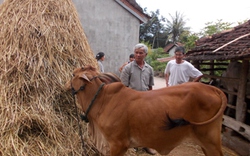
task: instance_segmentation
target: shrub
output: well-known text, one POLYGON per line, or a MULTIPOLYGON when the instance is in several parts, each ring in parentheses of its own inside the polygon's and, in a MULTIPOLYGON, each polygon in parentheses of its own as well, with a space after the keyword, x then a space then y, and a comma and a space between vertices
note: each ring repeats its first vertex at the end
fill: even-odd
POLYGON ((149 50, 148 54, 146 58, 146 62, 152 66, 154 70, 155 76, 159 76, 162 77, 164 76, 164 72, 167 62, 161 62, 156 59, 160 58, 169 57, 169 54, 164 53, 164 52, 163 48, 160 48, 156 49, 149 49, 149 50))

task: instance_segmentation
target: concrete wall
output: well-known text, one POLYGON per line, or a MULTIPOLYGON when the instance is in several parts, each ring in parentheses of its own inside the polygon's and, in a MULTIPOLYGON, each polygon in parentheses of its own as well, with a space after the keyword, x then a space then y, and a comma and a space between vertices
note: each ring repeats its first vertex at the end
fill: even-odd
POLYGON ((130 53, 133 53, 133 49, 134 45, 138 43, 139 39, 139 28, 140 24, 138 19, 113 0, 73 0, 80 17, 83 28, 93 52, 96 54, 100 51, 104 52, 107 60, 103 61, 105 72, 111 72, 119 74, 118 68, 125 62, 127 61, 130 53))
MULTIPOLYGON (((139 42, 139 29, 140 25, 139 20, 117 3, 113 0, 73 0, 85 33, 87 37, 89 43, 95 55, 100 51, 104 52, 106 56, 106 59, 103 63, 106 72, 112 72, 119 75, 118 69, 123 63, 127 61, 130 54, 133 53, 133 46, 139 42)), ((3 1, 5 0, 0 0, 0 5, 3 1)))

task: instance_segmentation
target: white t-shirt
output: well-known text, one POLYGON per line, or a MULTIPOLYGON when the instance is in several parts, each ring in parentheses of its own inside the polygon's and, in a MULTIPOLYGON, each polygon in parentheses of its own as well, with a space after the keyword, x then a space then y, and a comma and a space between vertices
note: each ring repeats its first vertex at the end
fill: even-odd
POLYGON ((191 78, 196 78, 202 75, 204 75, 190 63, 184 60, 184 62, 180 64, 178 64, 177 65, 176 60, 172 60, 170 61, 169 61, 165 69, 165 74, 169 74, 169 78, 168 83, 169 86, 173 86, 179 84, 183 84, 181 83, 188 82, 191 76, 191 78))

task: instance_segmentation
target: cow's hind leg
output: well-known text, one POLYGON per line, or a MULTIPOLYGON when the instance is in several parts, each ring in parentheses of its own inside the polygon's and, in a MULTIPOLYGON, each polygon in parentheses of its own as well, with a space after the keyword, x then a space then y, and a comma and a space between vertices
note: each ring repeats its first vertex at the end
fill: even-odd
POLYGON ((196 138, 200 145, 203 151, 206 156, 223 156, 221 144, 221 126, 220 121, 215 121, 215 123, 212 123, 205 126, 199 127, 197 127, 197 129, 195 131, 196 138))
POLYGON ((202 149, 202 150, 206 156, 223 156, 223 154, 221 148, 221 147, 216 146, 211 144, 211 145, 206 144, 205 147, 201 147, 202 149))

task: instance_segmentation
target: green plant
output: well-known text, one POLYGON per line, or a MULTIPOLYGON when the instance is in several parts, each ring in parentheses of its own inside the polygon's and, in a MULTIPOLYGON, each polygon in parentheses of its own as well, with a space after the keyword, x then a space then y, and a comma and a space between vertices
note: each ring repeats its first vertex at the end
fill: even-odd
POLYGON ((163 76, 164 74, 164 72, 167 62, 161 62, 156 59, 160 58, 169 57, 169 54, 166 54, 163 49, 164 48, 160 48, 156 49, 150 49, 146 58, 146 62, 152 66, 154 70, 155 75, 158 76, 163 76))

